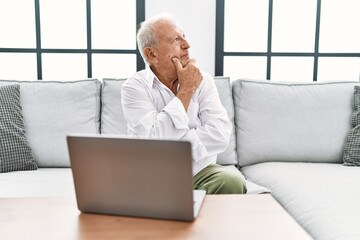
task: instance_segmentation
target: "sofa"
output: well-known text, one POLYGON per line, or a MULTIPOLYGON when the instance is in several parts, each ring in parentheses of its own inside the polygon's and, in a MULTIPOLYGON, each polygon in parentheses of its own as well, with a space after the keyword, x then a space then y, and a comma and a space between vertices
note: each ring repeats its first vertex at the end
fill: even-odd
MULTIPOLYGON (((217 162, 236 171, 241 171, 246 180, 249 194, 271 194, 294 219, 315 239, 360 239, 360 186, 360 167, 343 165, 343 156, 346 139, 352 128, 354 89, 360 82, 323 82, 299 83, 244 79, 232 81, 225 77, 216 77, 215 81, 221 101, 226 109, 233 124, 233 130, 228 148, 218 156, 217 162)), ((127 131, 121 105, 121 87, 125 79, 87 79, 72 81, 26 81, 0 80, 0 86, 18 85, 24 131, 23 141, 30 147, 37 169, 26 171, 11 171, 0 173, 0 198, 17 197, 64 197, 75 196, 65 135, 74 133, 124 135, 127 131)), ((6 159, 5 152, 1 149, 3 155, 1 159, 6 159)))

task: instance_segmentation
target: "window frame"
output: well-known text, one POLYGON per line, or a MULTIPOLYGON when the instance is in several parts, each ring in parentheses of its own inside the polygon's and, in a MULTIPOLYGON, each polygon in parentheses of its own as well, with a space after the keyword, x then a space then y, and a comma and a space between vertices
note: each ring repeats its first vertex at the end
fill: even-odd
MULTIPOLYGON (((92 49, 91 24, 91 0, 86 0, 86 5, 87 43, 87 49, 54 49, 42 48, 41 46, 40 7, 40 0, 34 0, 35 8, 35 18, 36 40, 36 48, 0 48, 0 52, 7 53, 36 53, 37 59, 37 79, 42 81, 42 53, 87 53, 87 77, 92 78, 92 53, 119 54, 136 54, 136 67, 138 71, 145 68, 145 64, 139 52, 137 44, 136 45, 136 49, 92 49)), ((136 29, 139 24, 145 20, 145 0, 136 0, 136 29)))
POLYGON ((224 29, 225 7, 225 0, 216 0, 216 35, 215 44, 216 48, 215 53, 215 76, 223 76, 224 64, 224 56, 260 56, 267 57, 266 75, 266 79, 269 80, 271 79, 271 61, 272 57, 314 57, 313 72, 313 81, 317 81, 318 73, 318 65, 319 57, 360 57, 360 53, 320 53, 319 50, 320 23, 321 17, 321 0, 317 0, 316 12, 314 52, 273 52, 271 48, 272 48, 272 30, 273 8, 273 0, 269 0, 268 11, 268 22, 267 45, 267 52, 236 52, 231 51, 225 52, 224 49, 224 29))

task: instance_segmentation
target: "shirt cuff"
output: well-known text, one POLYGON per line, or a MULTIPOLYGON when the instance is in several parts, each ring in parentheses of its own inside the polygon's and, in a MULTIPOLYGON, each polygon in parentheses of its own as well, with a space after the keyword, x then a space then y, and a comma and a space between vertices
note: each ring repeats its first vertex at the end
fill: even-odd
POLYGON ((192 152, 192 157, 195 163, 200 163, 208 156, 208 152, 205 147, 201 142, 197 134, 195 129, 190 129, 187 133, 181 140, 185 140, 191 142, 192 152))
POLYGON ((186 112, 184 107, 182 103, 179 98, 175 97, 164 107, 163 111, 167 113, 170 117, 171 118, 174 125, 176 129, 188 129, 189 119, 186 112))

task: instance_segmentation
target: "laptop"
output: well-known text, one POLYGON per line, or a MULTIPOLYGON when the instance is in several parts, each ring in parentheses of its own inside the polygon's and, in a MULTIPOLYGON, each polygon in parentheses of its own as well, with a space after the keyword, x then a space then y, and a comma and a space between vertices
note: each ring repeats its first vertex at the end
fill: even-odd
POLYGON ((78 208, 81 212, 164 219, 188 221, 192 221, 197 217, 205 195, 205 191, 193 189, 191 143, 184 141, 141 139, 115 136, 91 135, 67 135, 67 141, 75 189, 78 208))

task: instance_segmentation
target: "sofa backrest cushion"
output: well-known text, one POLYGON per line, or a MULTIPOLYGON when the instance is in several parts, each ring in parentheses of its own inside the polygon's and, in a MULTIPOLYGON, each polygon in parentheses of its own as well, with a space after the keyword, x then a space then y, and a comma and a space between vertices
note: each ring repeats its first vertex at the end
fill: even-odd
POLYGON ((25 128, 29 143, 34 153, 35 160, 39 167, 70 167, 66 139, 66 135, 70 133, 99 133, 100 94, 101 82, 95 79, 87 79, 89 80, 69 81, 14 81, 0 80, 0 85, 7 85, 16 83, 20 84, 20 95, 23 113, 25 128))
POLYGON ((103 78, 103 84, 101 96, 101 123, 100 130, 101 134, 114 134, 127 135, 127 126, 122 109, 121 98, 121 90, 122 86, 126 79, 111 79, 103 78))
POLYGON ((237 145, 239 164, 243 166, 264 162, 280 161, 285 162, 318 162, 341 163, 342 161, 345 138, 351 127, 352 101, 354 86, 360 84, 359 82, 297 83, 284 83, 269 81, 238 80, 233 83, 233 93, 235 104, 235 119, 237 135, 237 145))
MULTIPOLYGON (((116 134, 127 135, 127 128, 125 119, 122 111, 121 98, 121 88, 126 79, 103 79, 102 97, 101 124, 101 134, 116 134)), ((234 126, 234 108, 232 95, 230 82, 229 78, 220 77, 216 77, 215 81, 220 97, 222 103, 226 109, 230 119, 234 126)), ((231 136, 230 143, 227 149, 222 153, 218 155, 217 163, 225 165, 237 164, 236 153, 236 141, 235 132, 233 131, 231 136)))
POLYGON ((230 78, 224 77, 215 77, 215 83, 217 87, 220 99, 222 104, 225 108, 228 114, 228 116, 233 126, 233 130, 230 137, 230 141, 228 146, 226 150, 222 153, 219 154, 217 159, 217 163, 223 165, 233 165, 238 164, 236 150, 236 137, 235 133, 234 110, 234 105, 232 93, 231 86, 230 78))

